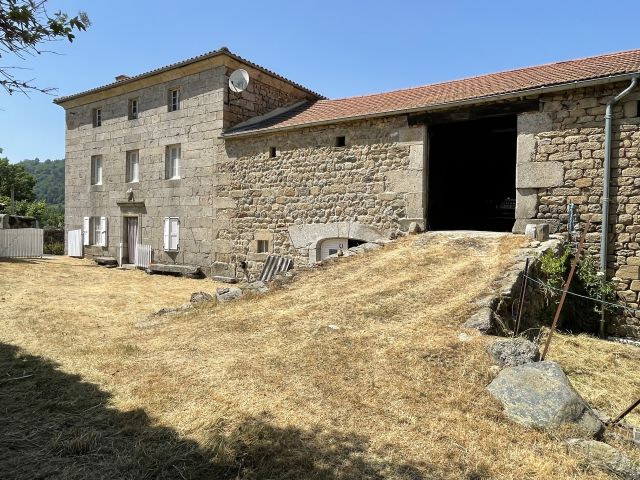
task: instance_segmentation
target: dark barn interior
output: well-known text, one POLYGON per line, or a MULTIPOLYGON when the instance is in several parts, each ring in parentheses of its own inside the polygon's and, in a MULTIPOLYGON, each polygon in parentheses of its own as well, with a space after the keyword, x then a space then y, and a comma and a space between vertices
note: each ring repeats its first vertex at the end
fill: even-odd
POLYGON ((427 227, 431 230, 462 230, 511 231, 515 220, 515 179, 517 127, 515 114, 477 120, 429 125, 428 188, 428 206, 427 227))

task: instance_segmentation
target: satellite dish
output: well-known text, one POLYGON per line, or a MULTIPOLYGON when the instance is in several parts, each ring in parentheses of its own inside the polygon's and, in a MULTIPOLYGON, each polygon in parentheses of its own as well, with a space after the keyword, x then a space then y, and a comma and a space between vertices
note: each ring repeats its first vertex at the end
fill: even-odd
POLYGON ((229 87, 231 91, 238 93, 244 91, 247 87, 249 83, 249 75, 247 71, 243 69, 238 69, 231 74, 229 78, 229 87))

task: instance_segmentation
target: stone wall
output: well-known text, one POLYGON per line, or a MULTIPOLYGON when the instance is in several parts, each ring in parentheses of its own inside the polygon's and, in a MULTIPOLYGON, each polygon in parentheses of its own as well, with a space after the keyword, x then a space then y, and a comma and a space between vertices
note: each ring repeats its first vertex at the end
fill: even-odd
MULTIPOLYGON (((583 222, 590 218, 593 226, 587 236, 587 248, 592 255, 599 255, 604 147, 604 114, 607 101, 628 86, 628 82, 577 90, 543 97, 541 112, 549 125, 533 135, 535 143, 530 165, 560 165, 561 178, 557 179, 557 173, 552 173, 551 186, 535 190, 536 220, 550 223, 559 232, 566 232, 568 218, 567 207, 570 202, 575 204, 583 222)), ((636 108, 640 93, 634 93, 614 108, 612 159, 611 218, 608 263, 608 276, 617 282, 619 299, 631 307, 637 308, 640 289, 640 159, 638 155, 640 144, 640 119, 636 108)), ((610 331, 618 335, 640 337, 640 314, 631 319, 628 314, 611 322, 610 331)))
POLYGON ((90 246, 84 249, 88 255, 118 256, 118 244, 125 239, 125 217, 138 216, 141 243, 152 245, 155 262, 200 265, 208 274, 212 259, 211 254, 217 226, 215 190, 216 178, 214 166, 223 141, 220 136, 223 127, 252 115, 259 115, 266 109, 281 107, 311 96, 307 91, 229 57, 221 56, 200 63, 162 73, 124 86, 116 85, 113 89, 91 93, 63 104, 66 112, 65 230, 81 229, 84 217, 108 217, 108 247, 90 246), (180 218, 179 252, 165 252, 163 248, 163 221, 167 216, 180 218), (238 67, 247 68, 252 80, 248 89, 228 99, 228 74, 238 67), (165 180, 166 145, 181 144, 180 180, 165 180), (126 183, 126 152, 130 150, 139 150, 140 182, 126 183), (102 185, 90 185, 92 155, 102 155, 103 171, 102 185), (179 88, 181 98, 179 111, 168 112, 168 89, 179 88), (128 101, 137 97, 139 112, 137 119, 128 120, 128 101), (102 126, 94 127, 92 121, 93 108, 102 108, 102 126), (128 188, 133 190, 133 201, 129 201, 128 188))
POLYGON ((152 85, 69 109, 66 113, 67 119, 65 177, 65 222, 67 230, 81 228, 85 216, 108 216, 108 244, 106 248, 94 246, 85 249, 88 254, 118 256, 117 246, 123 240, 125 226, 123 216, 139 216, 140 241, 153 247, 156 262, 208 265, 212 222, 211 179, 216 141, 222 128, 222 113, 224 66, 218 66, 205 71, 152 85), (166 216, 180 217, 180 252, 167 252, 163 251, 163 221, 166 216), (181 144, 180 180, 165 180, 165 157, 166 145, 181 144), (126 152, 130 150, 139 150, 139 183, 126 183, 126 152), (92 155, 102 155, 103 185, 90 185, 92 155), (167 93, 170 88, 180 88, 181 109, 169 113, 167 106, 167 93), (128 98, 138 98, 139 114, 137 119, 128 120, 128 98), (102 108, 102 126, 93 127, 91 111, 95 108, 102 108), (133 198, 136 203, 127 204, 129 187, 133 190, 133 198))
POLYGON ((217 186, 216 197, 228 200, 229 227, 218 232, 218 240, 225 243, 227 254, 218 256, 219 262, 248 260, 250 268, 257 271, 266 255, 256 252, 257 240, 270 240, 270 253, 293 255, 298 263, 316 260, 316 249, 318 240, 345 235, 351 237, 386 237, 399 229, 406 229, 410 220, 424 224, 423 152, 424 127, 408 127, 405 116, 339 124, 335 126, 310 128, 290 132, 226 140, 227 160, 219 165, 221 174, 226 176, 227 184, 217 186), (335 147, 337 136, 345 136, 346 147, 335 147), (276 156, 270 157, 270 147, 276 147, 276 156))
MULTIPOLYGON (((228 89, 224 89, 224 127, 228 128, 249 119, 269 113, 278 108, 291 105, 303 100, 312 100, 314 96, 291 85, 257 72, 250 72, 250 81, 245 91, 237 93, 233 92, 228 89)), ((227 79, 234 69, 228 67, 225 73, 227 79)))

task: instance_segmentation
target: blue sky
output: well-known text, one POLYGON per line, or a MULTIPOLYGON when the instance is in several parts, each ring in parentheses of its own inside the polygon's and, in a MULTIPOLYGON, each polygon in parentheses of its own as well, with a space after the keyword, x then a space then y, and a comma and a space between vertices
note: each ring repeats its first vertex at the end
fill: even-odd
MULTIPOLYGON (((378 0, 216 1, 113 0, 103 1, 49 0, 49 10, 87 11, 93 24, 71 44, 60 42, 46 47, 58 53, 41 55, 23 62, 7 57, 0 59, 0 65, 14 65, 31 69, 21 72, 24 78, 35 78, 38 86, 57 87, 59 96, 81 91, 111 82, 116 74, 136 74, 225 46, 234 52, 331 98, 385 91, 520 67, 636 48, 640 48, 637 25, 640 14, 640 2, 629 0, 606 2, 592 0, 516 1, 449 1, 378 0)), ((52 97, 36 93, 29 98, 0 92, 0 147, 13 162, 28 158, 62 158, 64 154, 64 133, 63 110, 52 103, 52 97)))

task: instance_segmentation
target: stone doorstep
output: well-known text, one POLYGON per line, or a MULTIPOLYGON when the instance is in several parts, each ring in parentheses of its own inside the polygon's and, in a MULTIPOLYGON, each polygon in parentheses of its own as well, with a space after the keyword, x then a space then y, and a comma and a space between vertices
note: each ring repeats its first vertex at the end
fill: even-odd
POLYGON ((201 272, 199 267, 191 265, 167 264, 150 264, 147 269, 146 269, 148 273, 172 273, 182 275, 199 275, 201 272))
POLYGON ((212 280, 224 283, 234 284, 238 282, 238 279, 234 277, 223 276, 219 275, 215 275, 211 277, 212 280))
POLYGON ((96 256, 98 257, 93 257, 93 259, 97 264, 101 266, 112 267, 116 267, 118 266, 118 262, 116 258, 112 257, 104 256, 96 256))

